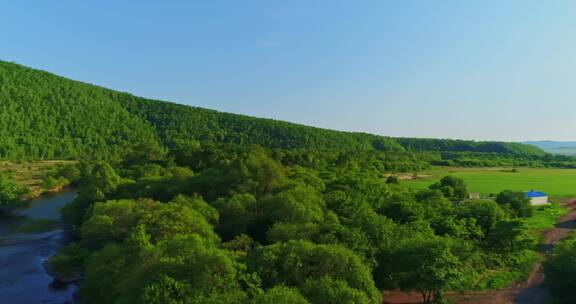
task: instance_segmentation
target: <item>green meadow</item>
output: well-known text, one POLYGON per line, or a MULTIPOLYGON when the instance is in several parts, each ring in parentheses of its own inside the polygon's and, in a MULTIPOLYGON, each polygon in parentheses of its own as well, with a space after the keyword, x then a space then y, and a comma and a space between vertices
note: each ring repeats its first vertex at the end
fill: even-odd
POLYGON ((517 168, 515 173, 509 168, 464 168, 442 167, 434 167, 419 173, 421 177, 413 180, 404 181, 404 184, 411 188, 420 189, 424 189, 444 176, 451 175, 464 179, 468 187, 471 192, 479 192, 485 195, 493 193, 493 195, 503 190, 525 191, 535 189, 546 192, 552 197, 557 198, 576 196, 576 169, 546 169, 524 168, 517 168))

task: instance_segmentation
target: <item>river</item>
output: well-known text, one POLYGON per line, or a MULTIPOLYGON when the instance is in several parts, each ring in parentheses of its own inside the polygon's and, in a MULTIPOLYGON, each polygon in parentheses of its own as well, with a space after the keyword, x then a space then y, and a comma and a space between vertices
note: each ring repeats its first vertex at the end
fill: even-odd
POLYGON ((62 246, 68 241, 63 230, 64 225, 60 219, 60 209, 75 198, 76 192, 66 192, 33 200, 27 208, 14 211, 11 216, 0 218, 0 304, 30 304, 41 303, 50 304, 73 303, 77 287, 73 284, 58 288, 52 287, 53 278, 45 271, 44 264, 47 258, 57 253, 62 246), (26 227, 39 222, 50 222, 49 228, 44 228, 44 232, 20 232, 26 227))

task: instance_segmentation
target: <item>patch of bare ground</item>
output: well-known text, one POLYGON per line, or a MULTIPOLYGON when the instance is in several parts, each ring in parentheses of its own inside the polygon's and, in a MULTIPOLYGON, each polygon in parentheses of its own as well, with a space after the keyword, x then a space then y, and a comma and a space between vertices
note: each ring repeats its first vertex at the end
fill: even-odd
POLYGON ((389 174, 385 175, 385 177, 392 176, 390 175, 395 175, 397 176, 399 180, 406 181, 422 179, 424 179, 432 177, 432 175, 430 174, 415 174, 417 173, 409 174, 404 173, 402 174, 397 174, 399 175, 393 174, 389 174))

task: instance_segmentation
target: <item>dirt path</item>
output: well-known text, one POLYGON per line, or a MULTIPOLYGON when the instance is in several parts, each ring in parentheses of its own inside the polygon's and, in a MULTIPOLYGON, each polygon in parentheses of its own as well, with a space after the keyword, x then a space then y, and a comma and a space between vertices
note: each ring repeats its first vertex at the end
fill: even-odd
MULTIPOLYGON (((544 233, 543 240, 540 250, 541 258, 535 267, 526 282, 511 287, 503 290, 481 292, 459 293, 448 294, 447 298, 451 303, 464 304, 510 304, 514 303, 519 304, 545 304, 548 298, 548 292, 544 283, 544 278, 542 262, 546 254, 552 250, 559 241, 569 236, 572 231, 576 230, 576 197, 567 201, 566 206, 568 209, 568 213, 560 219, 554 228, 544 233)), ((386 304, 410 304, 421 303, 421 296, 417 293, 405 293, 399 292, 391 292, 384 295, 386 304)))

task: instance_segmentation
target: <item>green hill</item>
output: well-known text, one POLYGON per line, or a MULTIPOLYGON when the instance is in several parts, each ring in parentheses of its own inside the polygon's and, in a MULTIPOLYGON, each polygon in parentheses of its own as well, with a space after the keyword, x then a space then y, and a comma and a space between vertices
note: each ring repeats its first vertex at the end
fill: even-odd
POLYGON ((120 153, 124 147, 141 141, 156 140, 156 133, 150 124, 127 111, 120 102, 126 95, 102 88, 66 79, 44 72, 5 62, 0 62, 0 157, 6 159, 37 159, 70 158, 81 156, 89 156, 112 155, 120 153))
POLYGON ((272 148, 302 148, 347 150, 418 151, 498 153, 509 155, 538 156, 546 154, 536 147, 512 143, 433 139, 394 138, 361 133, 335 131, 279 121, 226 113, 167 102, 151 100, 67 79, 45 72, 6 62, 0 61, 0 159, 63 159, 83 157, 114 157, 120 155, 127 147, 144 142, 154 142, 167 146, 173 146, 183 142, 194 141, 247 145, 254 144, 272 148))

